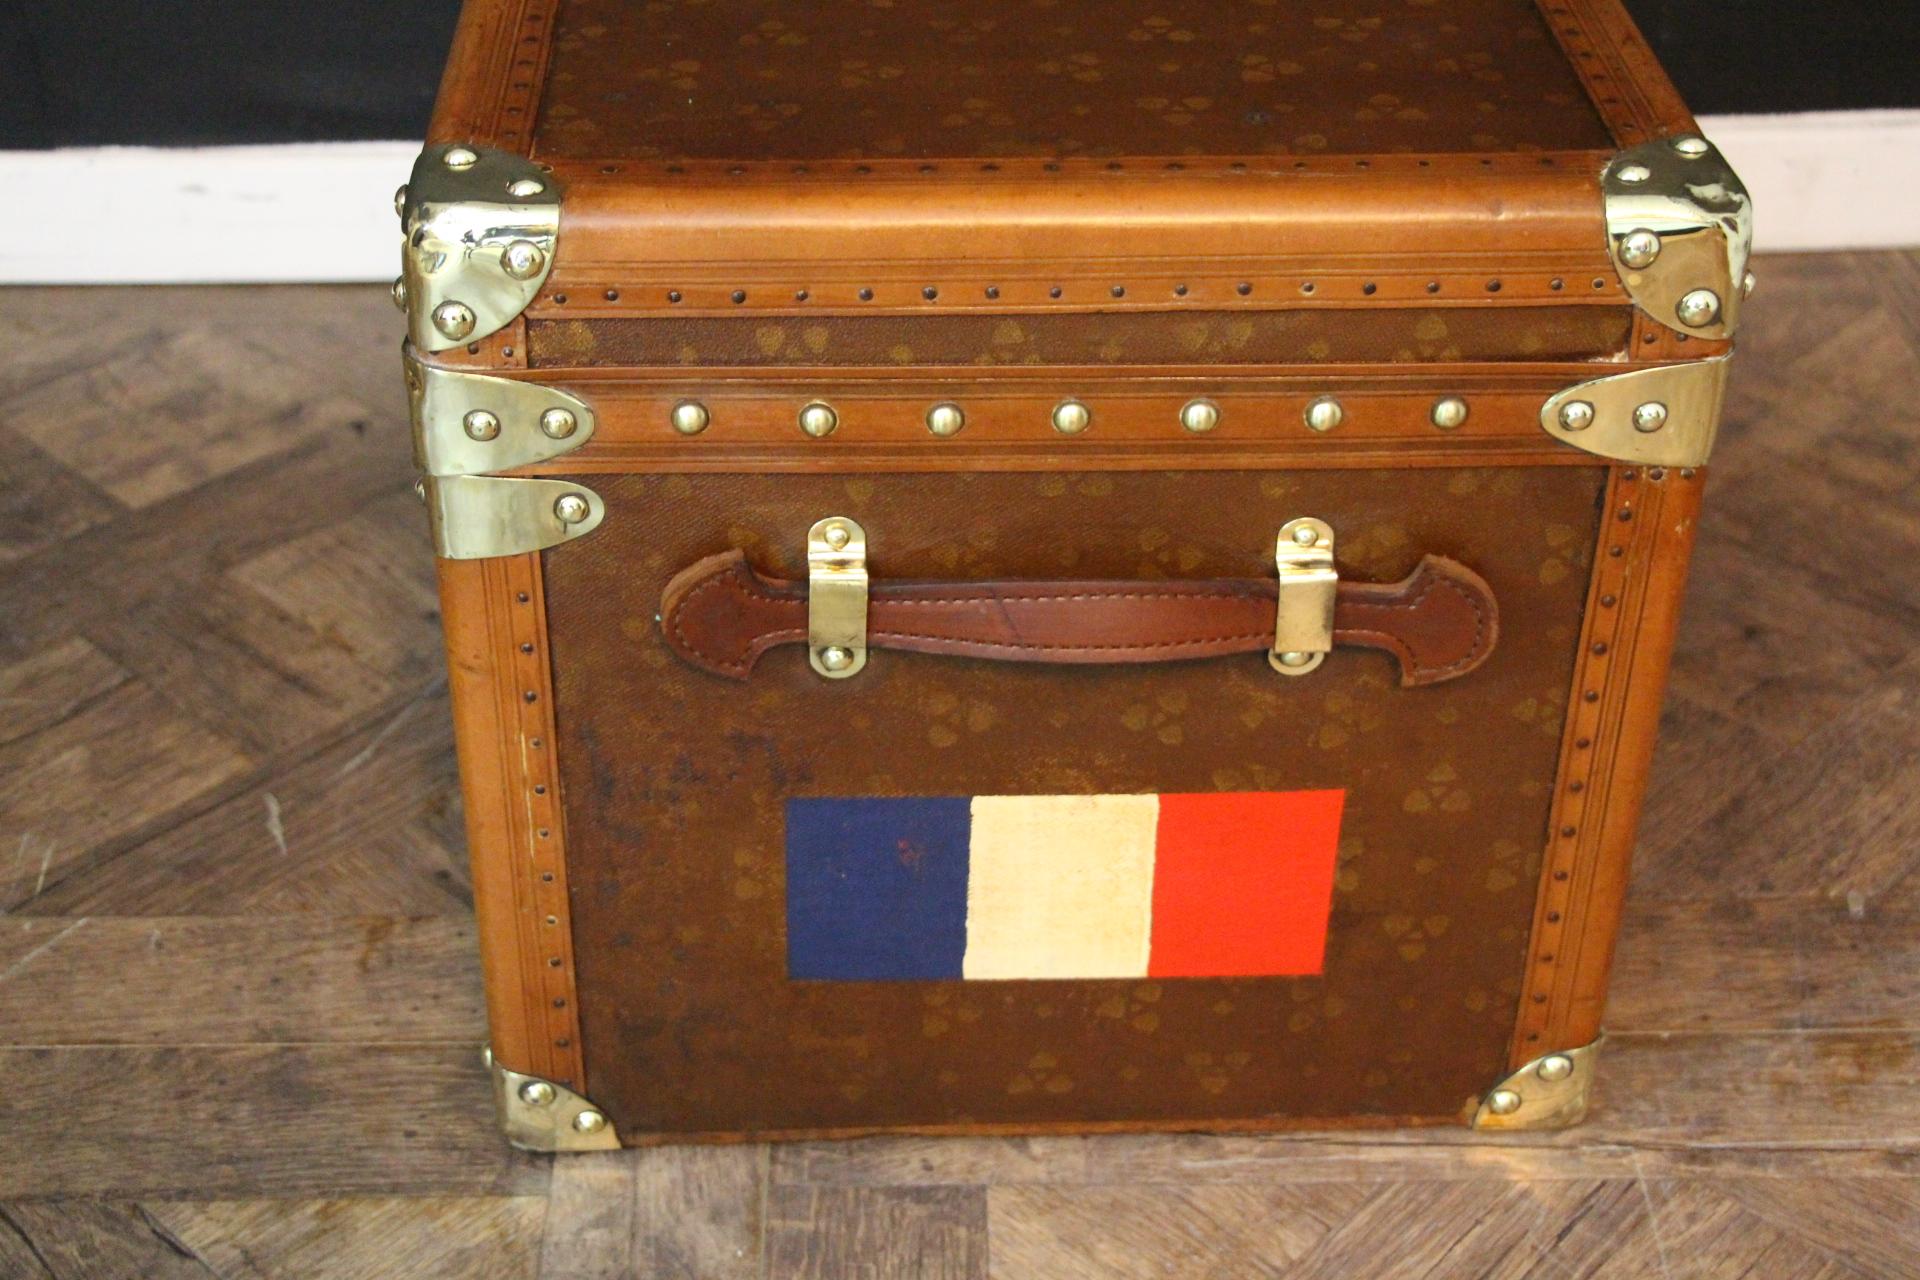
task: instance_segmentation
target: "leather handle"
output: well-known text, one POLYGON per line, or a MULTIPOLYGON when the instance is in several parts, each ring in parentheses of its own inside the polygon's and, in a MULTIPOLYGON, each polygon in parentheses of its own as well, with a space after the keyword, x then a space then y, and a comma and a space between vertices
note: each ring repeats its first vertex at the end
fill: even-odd
MULTIPOLYGON (((1274 579, 1221 579, 1197 581, 915 582, 874 580, 869 593, 868 647, 1008 661, 1108 664, 1180 660, 1267 651, 1273 643, 1277 585, 1274 579)), ((1478 574, 1451 559, 1428 555, 1398 584, 1338 583, 1334 623, 1335 645, 1382 649, 1397 657, 1403 687, 1430 684, 1467 674, 1487 659, 1497 639, 1497 609, 1491 589, 1478 574)), ((763 577, 735 550, 704 558, 676 575, 663 591, 660 625, 669 644, 685 661, 715 674, 745 680, 762 654, 778 645, 807 642, 807 584, 763 577)))

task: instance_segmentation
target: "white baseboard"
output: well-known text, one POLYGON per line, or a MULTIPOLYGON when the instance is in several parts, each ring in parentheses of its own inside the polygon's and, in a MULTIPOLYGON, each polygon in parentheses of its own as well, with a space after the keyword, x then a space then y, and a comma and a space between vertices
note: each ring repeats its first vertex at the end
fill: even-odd
MULTIPOLYGON (((0 189, 12 193, 0 215, 0 283, 227 283, 385 281, 397 272, 397 232, 389 196, 408 173, 418 146, 407 141, 174 149, 114 148, 0 153, 0 189)), ((1757 248, 1764 251, 1920 246, 1920 109, 1702 118, 1703 129, 1724 151, 1755 197, 1757 248)))

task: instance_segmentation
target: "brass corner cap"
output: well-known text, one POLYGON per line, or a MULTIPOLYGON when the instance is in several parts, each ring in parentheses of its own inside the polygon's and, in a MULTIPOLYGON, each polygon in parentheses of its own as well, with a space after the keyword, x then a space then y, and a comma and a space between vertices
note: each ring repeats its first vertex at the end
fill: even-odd
POLYGON ((504 1067, 488 1053, 485 1058, 494 1077, 497 1107, 504 1132, 510 1144, 521 1149, 539 1152, 570 1152, 620 1149, 619 1137, 606 1114, 581 1095, 563 1085, 504 1067))
POLYGON ((1542 1055, 1509 1074, 1481 1097, 1469 1123, 1476 1130, 1543 1130, 1569 1127, 1582 1121, 1587 1115, 1600 1039, 1590 1044, 1542 1055))
POLYGON ((1699 135, 1682 134, 1623 150, 1610 159, 1601 176, 1610 252, 1625 289, 1637 307, 1659 323, 1691 336, 1723 340, 1734 334, 1742 302, 1751 288, 1752 204, 1746 189, 1719 151, 1699 135))

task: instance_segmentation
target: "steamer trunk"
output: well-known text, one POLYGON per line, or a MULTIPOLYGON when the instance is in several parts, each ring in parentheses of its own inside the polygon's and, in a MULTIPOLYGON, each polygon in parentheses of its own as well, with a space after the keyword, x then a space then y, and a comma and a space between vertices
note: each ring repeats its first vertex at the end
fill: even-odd
POLYGON ((1006 0, 870 7, 468 0, 429 143, 402 199, 407 372, 442 590, 500 1104, 510 1139, 543 1150, 773 1135, 1461 1122, 1543 1128, 1584 1114, 1613 943, 1690 543, 1747 274, 1749 205, 1612 0, 1457 0, 1407 7, 1006 0))

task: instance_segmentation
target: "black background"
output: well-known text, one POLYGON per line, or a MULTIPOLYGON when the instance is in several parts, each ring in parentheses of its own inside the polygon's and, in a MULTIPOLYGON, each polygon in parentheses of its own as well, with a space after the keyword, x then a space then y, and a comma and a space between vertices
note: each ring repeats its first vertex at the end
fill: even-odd
MULTIPOLYGON (((278 0, 240 4, 216 0, 65 0, 48 6, 17 3, 0 29, 0 150, 76 145, 261 143, 278 141, 417 138, 424 130, 459 0, 331 0, 301 4, 278 0)), ((1704 114, 1920 105, 1920 0, 1627 0, 1629 6, 1694 110, 1704 114)))

